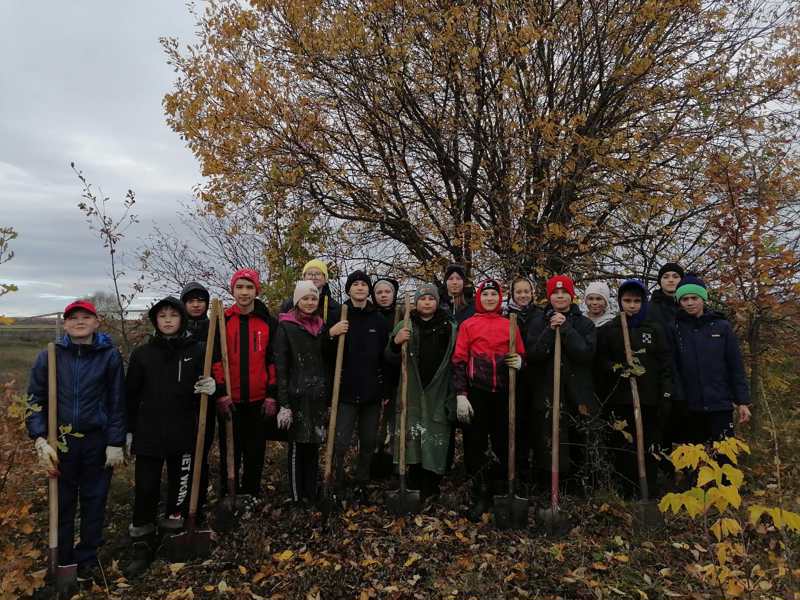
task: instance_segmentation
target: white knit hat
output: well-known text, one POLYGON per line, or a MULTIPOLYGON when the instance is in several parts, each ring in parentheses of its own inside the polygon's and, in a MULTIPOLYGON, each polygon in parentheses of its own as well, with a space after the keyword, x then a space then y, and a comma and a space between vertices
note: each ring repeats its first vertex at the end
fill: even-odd
POLYGON ((584 299, 591 294, 595 294, 604 298, 607 308, 610 307, 610 296, 611 294, 610 289, 607 283, 602 281, 594 281, 589 284, 585 290, 584 299))
POLYGON ((312 294, 319 297, 319 291, 313 282, 309 280, 302 280, 297 282, 295 288, 293 296, 293 303, 296 307, 300 299, 309 294, 312 294))

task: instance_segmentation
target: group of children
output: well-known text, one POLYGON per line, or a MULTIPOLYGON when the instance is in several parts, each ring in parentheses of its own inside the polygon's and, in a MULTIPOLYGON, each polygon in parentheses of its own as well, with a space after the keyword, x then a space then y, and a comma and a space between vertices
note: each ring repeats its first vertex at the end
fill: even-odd
MULTIPOLYGON (((464 267, 451 264, 444 273, 444 288, 422 283, 414 292, 408 324, 403 318, 398 282, 386 276, 374 279, 359 269, 346 277, 347 318, 329 290, 327 264, 315 259, 304 265, 302 277, 276 319, 260 300, 259 274, 251 269, 238 270, 229 281, 233 302, 224 315, 230 382, 226 382, 219 347, 214 348, 213 377, 203 377, 210 294, 201 284, 189 283, 179 298, 165 297, 148 311, 154 334, 132 352, 126 374, 119 353, 99 328, 98 312, 88 301, 76 301, 64 309, 64 336, 57 345, 58 419, 83 437, 70 437, 63 453, 47 444, 46 410, 34 410, 27 423, 42 465, 60 481, 59 549, 62 564, 77 563, 80 575, 90 578, 102 540, 103 515, 112 468, 123 462, 123 446, 135 457, 135 499, 129 532, 134 544, 129 575, 143 573, 155 556, 159 531, 180 529, 187 514, 200 393, 212 396, 207 422, 199 515, 201 522, 208 483, 207 460, 218 419, 220 455, 225 457, 225 419, 233 419, 236 492, 259 498, 267 439, 287 441, 290 501, 302 506, 314 505, 319 489, 319 450, 325 438, 338 336, 345 336, 338 417, 334 443, 335 482, 355 499, 364 499, 376 448, 388 438, 397 464, 399 434, 405 434, 409 484, 425 497, 435 496, 453 462, 456 428, 462 431, 465 467, 473 485, 468 517, 477 520, 490 506, 494 493, 503 493, 507 467, 509 372, 517 371, 517 461, 520 479, 545 486, 549 478, 556 347, 560 348, 561 470, 568 481, 585 464, 585 421, 599 417, 607 423, 614 470, 624 495, 635 495, 636 469, 632 396, 620 315, 614 312, 609 287, 600 281, 589 284, 581 311, 572 279, 562 274, 546 280, 546 305, 534 303, 534 283, 526 277, 515 278, 506 297, 499 281, 486 278, 472 293, 464 267), (403 347, 407 346, 407 431, 398 431, 398 377, 403 347), (358 443, 351 484, 345 485, 345 459, 355 433, 358 443), (167 465, 168 492, 163 517, 157 517, 162 465, 167 465), (81 509, 80 543, 73 548, 75 507, 79 496, 81 509), (509 316, 516 315, 513 345, 509 316)), ((626 318, 642 407, 648 480, 655 487, 657 455, 679 442, 705 442, 733 434, 734 413, 741 422, 749 420, 749 397, 742 360, 732 326, 721 314, 707 309, 708 293, 703 282, 672 262, 663 267, 652 299, 642 281, 627 280, 617 288, 617 305, 626 318)), ((47 357, 42 352, 32 370, 29 392, 36 407, 47 407, 47 357)), ((226 494, 226 463, 221 460, 219 496, 226 494)))

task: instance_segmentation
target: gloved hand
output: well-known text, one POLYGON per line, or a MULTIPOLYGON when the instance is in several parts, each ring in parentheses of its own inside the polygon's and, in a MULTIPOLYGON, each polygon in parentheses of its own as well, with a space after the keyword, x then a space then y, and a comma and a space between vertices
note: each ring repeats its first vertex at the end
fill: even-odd
POLYGON ((56 477, 59 475, 58 466, 58 456, 57 452, 47 441, 44 437, 37 437, 35 441, 35 448, 37 452, 39 464, 44 468, 51 477, 56 477))
POLYGON ((266 398, 263 403, 262 408, 262 414, 266 417, 272 417, 276 415, 278 408, 277 401, 273 398, 266 398))
POLYGON ((129 432, 129 433, 126 434, 125 449, 128 456, 132 456, 132 452, 133 434, 129 432))
POLYGON ((457 419, 463 423, 469 423, 474 413, 473 409, 466 395, 457 395, 457 419))
POLYGON ((122 447, 112 446, 106 446, 106 458, 105 467, 114 467, 123 464, 124 460, 124 456, 122 447))
POLYGON ((277 415, 277 424, 279 429, 284 429, 288 430, 291 426, 292 422, 292 410, 285 407, 281 407, 277 415))
POLYGON ((220 415, 226 415, 230 414, 233 403, 231 397, 226 395, 219 397, 216 401, 217 410, 220 415))
POLYGON ((505 364, 510 368, 517 370, 521 369, 522 363, 522 358, 519 354, 515 353, 508 353, 504 358, 505 364))
POLYGON ((204 377, 200 376, 194 386, 194 394, 203 394, 212 395, 216 390, 216 384, 215 380, 211 377, 204 377))

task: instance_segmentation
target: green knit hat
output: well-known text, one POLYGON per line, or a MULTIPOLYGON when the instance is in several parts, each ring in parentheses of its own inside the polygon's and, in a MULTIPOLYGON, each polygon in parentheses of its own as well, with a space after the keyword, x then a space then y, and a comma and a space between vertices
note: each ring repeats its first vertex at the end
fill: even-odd
POLYGON ((682 278, 676 290, 675 295, 677 301, 680 301, 683 296, 690 295, 696 295, 706 301, 708 301, 708 292, 704 283, 700 278, 693 275, 687 275, 682 278))

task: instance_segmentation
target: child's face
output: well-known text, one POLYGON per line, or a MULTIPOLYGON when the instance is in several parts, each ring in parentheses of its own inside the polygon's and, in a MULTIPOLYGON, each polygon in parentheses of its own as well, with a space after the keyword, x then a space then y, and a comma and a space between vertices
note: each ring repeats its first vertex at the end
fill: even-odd
POLYGON ((99 327, 99 319, 94 315, 81 309, 77 309, 70 312, 64 319, 64 330, 74 342, 78 342, 82 340, 90 340, 99 327))
POLYGON ((161 307, 156 315, 156 325, 158 330, 162 335, 169 336, 175 335, 179 331, 181 324, 181 313, 174 308, 169 306, 161 307))
POLYGON ((680 305, 689 315, 697 317, 703 315, 704 306, 704 302, 702 298, 694 294, 687 294, 680 299, 680 305))
POLYGON ((525 281, 518 281, 514 286, 512 292, 512 298, 517 305, 524 307, 531 303, 533 296, 533 291, 529 282, 525 281))
POLYGON ((359 302, 366 300, 369 295, 369 287, 367 283, 363 281, 357 281, 352 283, 350 288, 349 295, 352 300, 359 302))
POLYGON ((394 300, 394 288, 391 284, 384 282, 379 282, 374 289, 374 295, 378 306, 383 308, 390 307, 394 300))
POLYGON ((253 305, 256 295, 256 288, 253 282, 243 278, 236 281, 233 291, 233 295, 237 304, 241 308, 249 308, 253 305))
POLYGON ((642 299, 640 295, 635 293, 624 292, 620 299, 621 307, 627 317, 632 317, 640 312, 642 305, 642 299))
POLYGON ((486 289, 481 292, 481 303, 486 312, 491 312, 496 309, 500 301, 500 297, 497 290, 491 289, 486 289))
POLYGON ((304 314, 309 315, 313 314, 316 310, 319 303, 319 299, 318 295, 314 294, 305 294, 298 302, 298 307, 300 311, 304 314))
POLYGON ((206 314, 207 308, 207 303, 204 299, 200 298, 191 298, 185 302, 185 307, 190 317, 195 318, 199 318, 206 314))
POLYGON ((446 281, 447 290, 449 295, 456 296, 462 294, 464 286, 464 281, 461 276, 456 273, 452 273, 446 281))
POLYGON ((433 295, 427 294, 419 298, 416 304, 417 313, 424 318, 431 317, 436 312, 437 306, 437 302, 433 295))
POLYGON ((319 268, 311 267, 305 271, 304 276, 304 280, 312 281, 317 288, 320 289, 325 285, 327 281, 325 275, 319 268))
POLYGON ((572 298, 569 293, 562 289, 556 289, 550 297, 550 302, 555 311, 564 312, 569 309, 572 302, 572 298))
POLYGON ((660 286, 662 290, 668 295, 672 295, 674 294, 681 279, 680 275, 677 272, 669 271, 662 276, 660 280, 660 286))
POLYGON ((600 316, 604 314, 606 309, 606 302, 603 296, 596 294, 590 294, 586 296, 586 304, 589 314, 593 316, 600 316))

